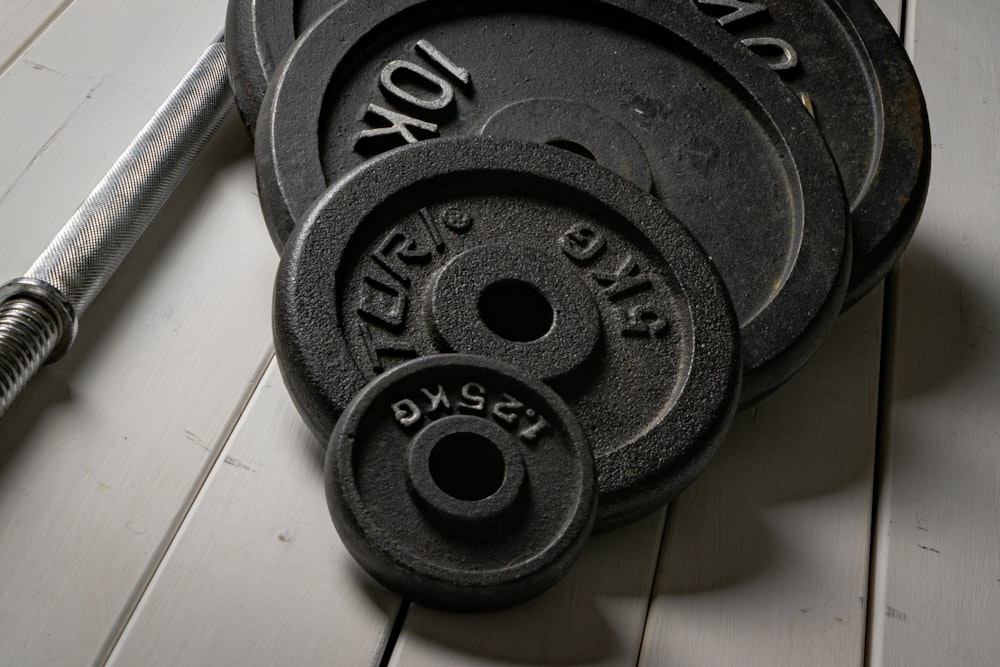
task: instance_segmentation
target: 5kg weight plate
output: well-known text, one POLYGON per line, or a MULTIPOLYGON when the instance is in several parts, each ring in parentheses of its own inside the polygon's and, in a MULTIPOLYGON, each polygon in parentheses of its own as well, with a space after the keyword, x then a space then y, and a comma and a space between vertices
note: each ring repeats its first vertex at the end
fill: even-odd
POLYGON ((279 246, 312 202, 343 174, 388 149, 428 138, 493 133, 555 145, 589 157, 629 177, 666 203, 703 245, 725 280, 739 317, 746 370, 744 400, 758 399, 792 375, 818 346, 839 311, 847 282, 850 250, 843 190, 830 154, 800 102, 767 68, 684 3, 607 0, 454 3, 437 0, 390 0, 376 4, 348 0, 316 22, 294 46, 269 87, 257 133, 258 180, 265 217, 279 246))
POLYGON ((792 89, 799 92, 807 103, 837 162, 851 206, 853 257, 846 305, 852 305, 881 281, 902 254, 918 223, 928 188, 931 151, 929 127, 924 99, 914 69, 894 30, 873 0, 688 0, 747 45, 761 53, 792 89))
POLYGON ((659 203, 613 173, 569 152, 535 144, 479 138, 428 141, 375 158, 330 188, 303 219, 284 249, 276 283, 274 303, 275 344, 280 367, 293 400, 319 439, 325 443, 345 405, 371 378, 409 359, 445 352, 473 353, 501 360, 547 382, 573 409, 593 446, 600 493, 597 526, 609 529, 659 508, 700 472, 715 451, 737 405, 741 372, 735 315, 720 277, 691 235, 659 203))
POLYGON ((405 597, 433 607, 464 611, 504 608, 532 597, 554 584, 574 562, 593 526, 596 494, 593 460, 584 432, 566 404, 550 389, 506 364, 469 355, 438 355, 421 358, 396 367, 372 381, 350 402, 328 443, 325 476, 328 503, 336 527, 347 549, 374 578, 405 597))

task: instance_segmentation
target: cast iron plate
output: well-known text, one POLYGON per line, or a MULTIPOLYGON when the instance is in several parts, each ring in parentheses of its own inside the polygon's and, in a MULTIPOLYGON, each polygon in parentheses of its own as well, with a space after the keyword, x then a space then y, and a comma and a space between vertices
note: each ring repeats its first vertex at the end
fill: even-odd
MULTIPOLYGON (((739 315, 746 368, 744 402, 757 400, 792 375, 816 349, 840 310, 847 282, 850 250, 844 194, 831 157, 802 103, 766 67, 686 4, 618 0, 566 2, 443 2, 439 0, 389 0, 380 4, 346 1, 314 24, 293 47, 268 89, 257 132, 258 179, 264 215, 279 246, 308 207, 335 180, 376 153, 410 139, 475 134, 512 109, 543 106, 553 100, 585 118, 607 118, 606 126, 621 128, 606 135, 558 136, 550 143, 575 146, 591 140, 639 145, 651 176, 650 187, 700 240, 723 276, 739 315)), ((586 147, 582 150, 599 157, 606 146, 586 147)))
POLYGON ((345 405, 371 378, 411 358, 451 351, 487 354, 547 380, 577 414, 594 449, 600 493, 598 527, 610 528, 658 509, 704 468, 725 433, 739 399, 740 359, 735 317, 723 283, 698 244, 659 203, 622 178, 566 151, 529 143, 480 138, 431 140, 375 158, 332 187, 305 217, 284 250, 277 277, 274 302, 275 345, 280 368, 294 402, 319 439, 325 443, 345 405), (488 288, 513 284, 536 290, 550 305, 549 323, 525 337, 490 322, 524 323, 524 298, 489 306, 488 288))
POLYGON ((593 458, 584 433, 568 406, 548 387, 504 363, 471 355, 436 355, 413 360, 378 376, 349 403, 328 444, 325 473, 328 504, 336 527, 347 549, 372 576, 399 594, 423 604, 451 610, 476 611, 506 607, 535 596, 559 580, 575 560, 592 529, 597 496, 593 458))
POLYGON ((853 241, 853 260, 845 307, 851 306, 877 285, 900 258, 918 223, 928 188, 931 163, 931 140, 925 102, 914 69, 894 29, 873 0, 761 0, 741 3, 735 9, 731 0, 689 0, 740 39, 780 45, 782 53, 770 46, 764 55, 791 88, 807 100, 838 165, 850 203, 853 241))
POLYGON ((225 39, 230 81, 241 117, 252 138, 261 102, 275 68, 299 35, 314 21, 338 4, 340 0, 230 0, 227 8, 225 39))

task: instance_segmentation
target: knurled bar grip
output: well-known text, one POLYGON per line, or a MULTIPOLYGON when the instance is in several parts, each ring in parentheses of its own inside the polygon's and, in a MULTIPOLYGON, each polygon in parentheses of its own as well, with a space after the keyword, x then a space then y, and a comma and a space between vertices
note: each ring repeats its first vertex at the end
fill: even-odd
POLYGON ((57 359, 73 344, 78 319, 95 298, 171 194, 234 104, 228 85, 224 44, 217 42, 210 46, 28 271, 26 275, 0 288, 0 417, 43 363, 57 359))

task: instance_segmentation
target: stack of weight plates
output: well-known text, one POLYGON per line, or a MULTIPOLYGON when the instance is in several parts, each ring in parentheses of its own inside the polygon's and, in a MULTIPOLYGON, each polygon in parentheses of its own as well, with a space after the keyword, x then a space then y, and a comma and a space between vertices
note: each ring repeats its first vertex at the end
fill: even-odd
POLYGON ((839 312, 875 287, 899 258, 919 219, 930 171, 929 129, 919 83, 895 33, 871 0, 477 0, 231 0, 226 35, 232 81, 244 120, 254 137, 261 206, 272 238, 282 254, 274 296, 275 345, 284 380, 301 414, 326 448, 326 488, 333 520, 348 549, 377 580, 420 603, 451 609, 476 610, 508 606, 538 594, 564 574, 592 530, 609 530, 661 508, 706 467, 738 409, 760 400, 799 370, 824 340, 839 312))

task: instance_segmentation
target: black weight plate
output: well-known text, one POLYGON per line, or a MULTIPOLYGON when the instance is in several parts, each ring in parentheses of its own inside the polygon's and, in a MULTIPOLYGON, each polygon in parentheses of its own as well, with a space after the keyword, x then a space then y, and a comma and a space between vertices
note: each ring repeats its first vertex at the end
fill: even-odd
POLYGON ((564 150, 522 142, 466 138, 429 141, 376 157, 333 186, 306 215, 284 249, 275 287, 274 320, 276 355, 291 397, 319 439, 325 442, 343 408, 368 380, 409 358, 452 351, 490 356, 544 379, 566 400, 585 428, 594 450, 600 494, 597 526, 608 529, 654 510, 671 498, 707 464, 735 411, 741 374, 735 316, 721 279, 689 232, 656 201, 616 175, 564 150))
POLYGON ((281 245, 297 219, 329 184, 379 151, 408 139, 476 134, 515 116, 506 126, 522 129, 528 136, 594 156, 621 173, 633 173, 685 223, 707 250, 729 287, 740 320, 745 364, 744 401, 760 398, 794 373, 818 346, 841 307, 848 276, 850 248, 843 191, 832 160, 817 129, 796 96, 763 65, 684 2, 632 2, 625 0, 448 3, 437 0, 388 0, 377 5, 349 0, 314 24, 295 45, 271 82, 257 129, 258 178, 262 206, 276 244, 281 245), (524 120, 546 108, 552 135, 544 135, 545 125, 524 120))
POLYGON ((839 167, 851 208, 853 251, 851 274, 845 305, 851 306, 881 281, 902 254, 920 218, 928 187, 931 162, 930 130, 924 99, 913 66, 894 30, 873 0, 689 0, 737 37, 763 53, 785 81, 807 101, 839 167))
MULTIPOLYGON (((851 207, 854 249, 845 309, 853 304, 879 283, 899 258, 916 228, 926 195, 930 172, 931 144, 925 104, 915 72, 891 25, 873 0, 689 0, 764 56, 792 87, 804 95, 838 164, 851 207)), ((272 71, 299 33, 338 3, 334 0, 277 0, 268 3, 232 0, 227 21, 227 42, 235 93, 251 132, 272 71)))
POLYGON ((331 515, 345 546, 371 575, 393 591, 425 605, 461 611, 496 609, 519 603, 542 592, 560 579, 576 558, 593 527, 597 494, 593 459, 586 436, 570 409, 551 389, 504 363, 469 355, 435 355, 411 361, 377 377, 350 402, 329 441, 325 469, 326 492, 331 515))
POLYGON ((340 0, 230 0, 227 8, 225 39, 230 81, 241 117, 252 137, 262 100, 275 67, 291 47, 297 37, 315 20, 337 5, 340 0))

